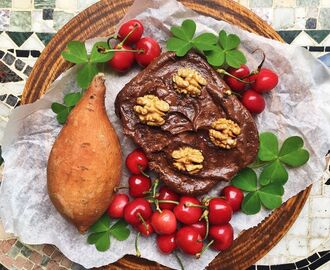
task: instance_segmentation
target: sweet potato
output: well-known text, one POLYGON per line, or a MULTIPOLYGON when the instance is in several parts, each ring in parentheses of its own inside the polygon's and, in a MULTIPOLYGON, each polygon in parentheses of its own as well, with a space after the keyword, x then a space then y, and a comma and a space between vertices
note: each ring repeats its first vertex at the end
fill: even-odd
POLYGON ((49 157, 47 171, 47 178, 48 192, 51 200, 58 211, 68 220, 75 225, 81 233, 85 232, 106 210, 111 200, 113 189, 119 183, 121 174, 122 162, 122 157, 120 144, 116 133, 107 116, 104 104, 105 90, 103 75, 101 74, 96 76, 82 98, 70 114, 66 123, 59 134, 54 144, 49 157))

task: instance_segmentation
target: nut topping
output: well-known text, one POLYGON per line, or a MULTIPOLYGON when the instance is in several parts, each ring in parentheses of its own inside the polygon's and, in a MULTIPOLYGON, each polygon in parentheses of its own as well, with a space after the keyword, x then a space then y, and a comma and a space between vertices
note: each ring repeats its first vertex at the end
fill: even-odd
POLYGON ((190 147, 183 147, 176 150, 175 149, 172 153, 172 157, 175 161, 173 164, 175 168, 179 170, 189 172, 187 173, 193 174, 199 172, 203 167, 202 163, 204 160, 204 158, 201 151, 190 147))
POLYGON ((178 93, 185 94, 195 97, 195 96, 199 96, 201 93, 201 88, 207 84, 207 82, 203 76, 195 70, 190 68, 179 68, 177 73, 173 77, 174 87, 178 93))
POLYGON ((216 146, 227 149, 230 149, 235 147, 237 143, 237 137, 241 132, 241 130, 237 123, 231 120, 225 118, 221 118, 212 123, 212 129, 209 130, 209 135, 211 140, 216 146))
POLYGON ((156 96, 152 95, 146 95, 142 97, 138 97, 136 101, 137 105, 135 107, 134 105, 134 110, 138 115, 139 118, 142 123, 152 126, 159 126, 164 125, 165 121, 163 117, 165 113, 169 111, 170 107, 168 103, 167 102, 160 99, 156 96))

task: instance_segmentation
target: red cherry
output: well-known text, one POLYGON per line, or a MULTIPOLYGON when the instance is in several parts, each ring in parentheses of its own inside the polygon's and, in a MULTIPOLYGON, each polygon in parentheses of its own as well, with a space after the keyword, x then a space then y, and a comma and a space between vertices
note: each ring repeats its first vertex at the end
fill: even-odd
POLYGON ((227 249, 232 245, 233 241, 233 229, 231 225, 229 224, 225 224, 227 225, 215 226, 211 226, 209 232, 209 237, 216 241, 212 244, 212 248, 218 251, 222 251, 227 249))
POLYGON ((225 197, 226 201, 231 205, 233 212, 236 212, 240 210, 241 209, 241 205, 244 198, 244 194, 243 193, 239 188, 232 186, 228 186, 223 189, 221 194, 225 197))
POLYGON ((176 248, 175 234, 172 234, 168 235, 158 235, 156 239, 157 245, 158 247, 163 253, 168 254, 172 253, 176 248))
MULTIPOLYGON (((159 194, 157 197, 158 200, 164 200, 179 201, 179 195, 165 186, 164 186, 159 189, 159 194)), ((161 210, 166 209, 173 210, 176 205, 173 203, 159 203, 159 206, 161 210)))
POLYGON ((155 211, 152 215, 151 219, 151 223, 154 229, 157 234, 171 234, 175 232, 176 231, 177 223, 176 218, 172 211, 166 209, 161 212, 155 211))
POLYGON ((131 175, 133 176, 129 177, 128 184, 129 182, 129 194, 133 197, 144 197, 151 187, 151 182, 150 178, 147 177, 142 175, 131 175))
POLYGON ((256 77, 254 77, 255 81, 252 84, 252 89, 259 93, 263 93, 271 91, 274 87, 275 88, 278 83, 278 75, 271 70, 269 69, 263 68, 262 67, 256 77))
POLYGON ((108 65, 114 70, 118 72, 125 72, 133 65, 134 61, 134 53, 129 51, 124 51, 125 50, 132 50, 132 48, 128 46, 124 45, 123 44, 122 48, 115 46, 115 49, 123 49, 123 51, 116 51, 115 51, 112 59, 108 61, 108 65))
POLYGON ((118 33, 118 38, 121 42, 127 35, 129 35, 127 39, 125 40, 124 44, 133 44, 139 41, 144 31, 144 28, 142 24, 139 20, 133 19, 129 21, 128 21, 120 26, 118 33), (129 32, 134 31, 131 33, 129 32))
POLYGON ((194 255, 201 252, 203 247, 203 241, 201 235, 193 228, 189 226, 187 226, 180 229, 179 229, 176 235, 176 243, 178 247, 179 248, 184 252, 191 255, 194 255))
POLYGON ((208 216, 210 224, 215 225, 223 225, 228 223, 231 219, 233 211, 229 203, 223 199, 219 198, 214 198, 210 200, 209 205, 209 214, 208 216))
POLYGON ((173 210, 177 220, 184 224, 189 225, 196 223, 198 221, 202 214, 202 210, 200 207, 192 206, 186 206, 187 202, 189 205, 189 203, 197 205, 201 205, 200 201, 197 199, 193 197, 183 196, 180 200, 179 204, 175 206, 174 210, 173 210))
POLYGON ((140 232, 140 233, 146 237, 149 237, 152 233, 153 235, 154 230, 151 224, 150 220, 146 220, 145 223, 145 224, 141 222, 141 223, 136 226, 135 227, 136 230, 140 232))
POLYGON ((112 218, 122 218, 124 214, 124 209, 127 204, 129 201, 129 197, 125 194, 115 194, 109 206, 107 211, 108 215, 112 218))
POLYGON ((137 198, 127 204, 124 210, 124 218, 129 224, 136 225, 140 223, 141 223, 141 217, 145 220, 149 219, 152 213, 152 210, 149 202, 143 198, 137 198))
POLYGON ((145 67, 149 65, 152 61, 154 59, 160 55, 161 51, 161 49, 157 41, 153 39, 150 37, 144 37, 138 41, 136 45, 136 49, 139 50, 143 50, 143 52, 137 52, 135 55, 135 59, 138 64, 143 67, 145 67))
POLYGON ((263 97, 259 94, 256 92, 252 90, 248 90, 244 93, 243 93, 241 101, 244 106, 252 113, 256 113, 256 114, 260 113, 264 110, 265 106, 265 101, 263 97))
POLYGON ((206 234, 206 224, 205 220, 201 221, 200 221, 191 225, 190 226, 197 230, 199 234, 200 234, 203 239, 205 238, 206 234))
POLYGON ((143 172, 148 166, 148 160, 146 156, 143 151, 139 149, 136 149, 133 151, 127 156, 126 161, 126 165, 129 171, 133 174, 140 174, 142 170, 143 172))
MULTIPOLYGON (((235 91, 239 92, 244 90, 246 86, 246 83, 241 82, 234 78, 229 76, 225 76, 224 79, 225 81, 232 90, 235 91)), ((242 64, 239 69, 229 68, 227 71, 227 72, 236 77, 245 80, 245 76, 246 77, 250 74, 250 70, 249 69, 246 65, 242 64)))

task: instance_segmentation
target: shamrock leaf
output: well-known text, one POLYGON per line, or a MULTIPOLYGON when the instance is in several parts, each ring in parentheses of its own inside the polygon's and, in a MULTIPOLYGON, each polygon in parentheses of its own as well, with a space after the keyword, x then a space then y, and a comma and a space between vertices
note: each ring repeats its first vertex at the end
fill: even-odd
POLYGON ((242 170, 232 179, 231 184, 238 188, 239 188, 244 191, 256 191, 257 189, 257 176, 255 172, 250 168, 245 168, 242 170))
POLYGON ((297 136, 293 136, 288 138, 284 141, 279 154, 279 159, 284 163, 292 167, 297 167, 301 166, 306 163, 309 159, 309 153, 306 149, 302 149, 304 143, 303 142, 302 138, 297 136))
POLYGON ((210 51, 206 51, 205 54, 206 57, 209 64, 211 64, 213 66, 218 67, 224 64, 225 59, 225 55, 224 51, 221 50, 217 48, 215 49, 210 51))
POLYGON ((260 143, 258 155, 258 158, 262 161, 270 161, 275 160, 278 156, 278 142, 277 138, 273 133, 269 132, 264 132, 259 135, 260 143))
POLYGON ((194 38, 192 42, 195 47, 199 50, 202 51, 206 51, 213 50, 215 46, 214 46, 217 42, 217 38, 214 34, 210 33, 204 33, 194 38))
POLYGON ((64 101, 65 105, 69 107, 75 106, 78 102, 80 99, 82 95, 80 92, 75 92, 77 93, 70 93, 66 95, 65 94, 64 101))
POLYGON ((79 64, 85 63, 88 62, 88 57, 85 45, 83 42, 77 41, 70 41, 67 45, 64 51, 61 53, 64 59, 72 63, 79 64))
POLYGON ((87 89, 94 77, 98 72, 98 69, 96 63, 86 63, 78 70, 77 75, 77 81, 79 86, 84 89, 87 89))
POLYGON ((222 48, 227 51, 230 50, 234 49, 238 47, 240 43, 240 40, 238 36, 234 34, 231 34, 227 35, 227 33, 223 30, 222 29, 219 33, 219 42, 222 48))
POLYGON ((188 52, 193 46, 190 42, 187 42, 183 40, 173 37, 168 40, 166 45, 168 50, 171 51, 175 51, 177 56, 181 57, 182 56, 186 55, 188 52))
POLYGON ((61 124, 65 124, 65 123, 70 112, 71 111, 69 107, 68 109, 67 106, 65 109, 58 113, 56 119, 57 117, 57 121, 61 124))
POLYGON ((183 40, 187 41, 191 41, 195 33, 196 29, 196 24, 193 20, 187 19, 182 22, 181 27, 177 26, 172 26, 171 29, 172 34, 177 37, 183 40))
POLYGON ((55 102, 53 104, 52 102, 51 108, 53 112, 57 114, 62 112, 62 111, 66 109, 66 106, 62 104, 55 102))
POLYGON ((99 52, 99 48, 101 47, 105 49, 109 49, 108 43, 106 42, 98 42, 93 45, 93 46, 90 57, 90 62, 95 63, 101 63, 106 62, 112 59, 114 52, 113 51, 105 53, 101 53, 99 52))
POLYGON ((225 58, 228 65, 235 68, 239 68, 241 65, 246 63, 247 61, 244 55, 241 51, 235 50, 225 51, 226 58, 225 58))
POLYGON ((261 208, 261 204, 259 196, 258 191, 254 191, 249 193, 244 197, 241 208, 244 213, 248 215, 252 215, 257 213, 259 212, 261 208))
POLYGON ((279 207, 282 203, 282 196, 284 193, 284 189, 282 185, 276 184, 271 184, 266 186, 259 189, 258 192, 260 200, 263 206, 271 210, 279 207))
POLYGON ((109 230, 110 226, 110 219, 108 215, 106 214, 105 214, 94 224, 93 224, 89 230, 89 232, 94 233, 104 232, 109 230))
POLYGON ((109 249, 110 247, 110 236, 109 231, 105 231, 107 232, 95 233, 88 236, 87 242, 90 244, 94 244, 97 250, 101 252, 103 252, 109 249))
POLYGON ((260 175, 259 180, 261 185, 264 186, 269 184, 270 183, 277 183, 284 184, 287 182, 288 178, 288 173, 282 164, 279 160, 275 160, 264 168, 260 175))

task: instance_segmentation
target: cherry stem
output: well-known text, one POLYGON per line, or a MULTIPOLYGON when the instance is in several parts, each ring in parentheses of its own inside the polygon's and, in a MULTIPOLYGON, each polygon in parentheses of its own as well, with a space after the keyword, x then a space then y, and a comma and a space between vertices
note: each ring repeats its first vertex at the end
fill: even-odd
POLYGON ((150 176, 142 170, 142 166, 140 165, 138 165, 139 170, 141 174, 148 178, 150 178, 150 176))
POLYGON ((130 35, 137 29, 139 25, 137 24, 135 24, 131 31, 127 34, 125 38, 117 45, 117 47, 122 48, 123 45, 130 35))
POLYGON ((217 69, 216 71, 221 74, 226 75, 230 77, 235 78, 237 80, 246 84, 251 84, 251 82, 247 81, 245 81, 227 72, 226 70, 222 69, 217 69))
POLYGON ((139 242, 138 244, 139 241, 140 233, 139 231, 138 234, 136 236, 135 241, 135 245, 136 255, 137 257, 141 257, 141 254, 138 246, 139 242))
POLYGON ((184 206, 187 207, 196 207, 204 209, 208 207, 207 206, 199 205, 189 202, 184 203, 184 206))
POLYGON ((206 240, 208 236, 209 232, 209 220, 208 218, 209 212, 206 208, 203 213, 199 220, 200 222, 203 219, 205 219, 206 223, 206 232, 205 236, 203 240, 206 240))
POLYGON ((181 270, 184 270, 184 267, 182 262, 180 258, 176 252, 174 252, 174 256, 175 256, 180 266, 181 270))
POLYGON ((116 194, 120 189, 129 189, 129 187, 125 186, 115 186, 117 187, 113 187, 115 188, 113 189, 116 194))
POLYGON ((155 179, 153 183, 152 190, 152 197, 155 198, 156 198, 156 195, 157 189, 159 185, 159 180, 157 179, 155 179))
POLYGON ((113 48, 112 47, 110 43, 111 40, 113 39, 117 39, 117 35, 115 34, 111 35, 107 40, 108 41, 106 41, 109 48, 113 48))
POLYGON ((180 202, 169 200, 157 200, 159 204, 160 203, 172 203, 178 205, 179 203, 180 202))
POLYGON ((141 214, 142 213, 138 213, 137 215, 140 220, 144 226, 147 231, 149 231, 148 228, 148 226, 143 217, 141 214))
POLYGON ((145 51, 143 50, 126 49, 105 49, 104 47, 100 46, 96 47, 98 48, 98 52, 102 54, 105 54, 111 52, 133 52, 142 53, 145 51))
POLYGON ((258 73, 258 72, 261 68, 262 67, 265 60, 266 56, 263 50, 259 48, 258 48, 251 53, 253 54, 258 51, 260 51, 262 54, 263 58, 261 62, 258 66, 257 71, 252 72, 252 74, 254 74, 258 73))
POLYGON ((212 240, 204 247, 203 247, 202 251, 199 253, 198 253, 195 255, 198 260, 206 250, 213 244, 214 240, 212 240))

